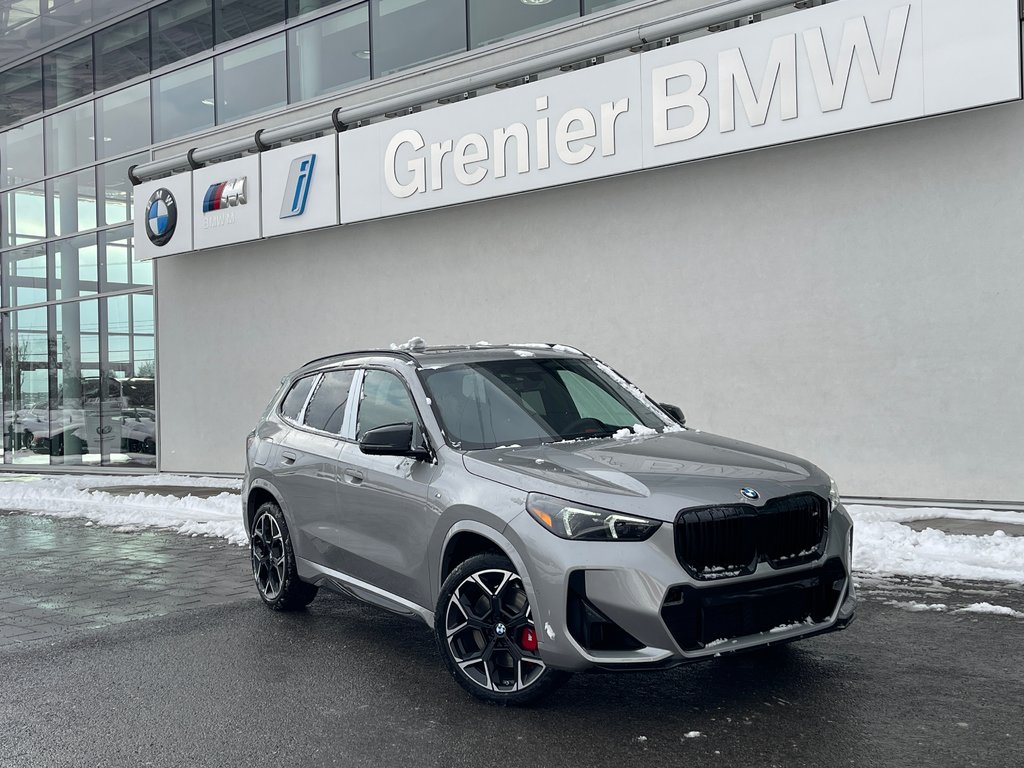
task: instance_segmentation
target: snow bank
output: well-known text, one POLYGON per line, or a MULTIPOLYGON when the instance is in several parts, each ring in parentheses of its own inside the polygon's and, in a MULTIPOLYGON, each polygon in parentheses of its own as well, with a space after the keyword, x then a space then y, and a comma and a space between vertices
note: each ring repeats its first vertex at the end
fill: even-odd
POLYGON ((0 509, 52 516, 84 518, 101 525, 128 530, 140 527, 170 528, 182 534, 219 537, 240 545, 247 544, 242 518, 240 496, 234 492, 224 492, 208 498, 184 497, 141 492, 124 496, 91 489, 118 486, 173 486, 240 489, 240 480, 160 474, 141 476, 93 476, 89 475, 37 476, 0 476, 0 509))
POLYGON ((948 534, 934 529, 916 531, 900 523, 920 519, 952 518, 1024 525, 1024 513, 1007 511, 927 508, 898 508, 851 504, 847 508, 855 522, 854 545, 854 569, 868 573, 909 575, 942 578, 998 581, 1024 583, 1024 537, 1011 537, 1000 531, 987 535, 948 534))
POLYGON ((1020 618, 1024 618, 1024 613, 1004 606, 994 605, 986 602, 972 604, 957 610, 956 613, 980 613, 1002 615, 1020 618))

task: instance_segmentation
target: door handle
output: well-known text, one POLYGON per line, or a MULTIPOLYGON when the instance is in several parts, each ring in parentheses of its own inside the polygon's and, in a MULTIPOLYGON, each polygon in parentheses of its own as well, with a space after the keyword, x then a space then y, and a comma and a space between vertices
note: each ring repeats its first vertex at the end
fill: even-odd
POLYGON ((281 453, 282 458, 282 462, 286 465, 291 465, 295 462, 297 458, 296 454, 288 451, 285 451, 281 453))
POLYGON ((346 482, 353 485, 358 485, 362 483, 364 479, 363 473, 356 470, 346 469, 343 474, 346 482))

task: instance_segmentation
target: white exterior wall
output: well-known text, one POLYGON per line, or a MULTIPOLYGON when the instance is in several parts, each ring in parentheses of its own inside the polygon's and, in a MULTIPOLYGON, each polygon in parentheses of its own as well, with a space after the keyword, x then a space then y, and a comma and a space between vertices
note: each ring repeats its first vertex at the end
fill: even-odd
POLYGON ((845 495, 972 499, 1024 500, 1024 409, 1019 394, 1024 372, 1024 235, 1020 224, 1024 201, 1024 105, 1014 104, 397 218, 159 259, 157 264, 160 466, 163 471, 241 472, 245 439, 284 374, 312 357, 422 336, 430 343, 562 341, 601 357, 658 399, 680 404, 692 426, 800 454, 833 473, 845 495))

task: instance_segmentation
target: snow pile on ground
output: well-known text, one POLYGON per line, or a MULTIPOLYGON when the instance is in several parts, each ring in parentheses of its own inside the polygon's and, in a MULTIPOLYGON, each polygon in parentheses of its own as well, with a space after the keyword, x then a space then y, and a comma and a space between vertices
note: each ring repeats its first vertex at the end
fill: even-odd
POLYGON ((986 602, 982 602, 969 605, 956 611, 958 613, 980 613, 1010 616, 1018 618, 1024 618, 1024 612, 1017 611, 1008 607, 996 605, 986 602))
POLYGON ((848 504, 847 509, 854 520, 854 568, 859 572, 912 575, 941 578, 1002 581, 1024 583, 1024 537, 1009 536, 998 530, 990 535, 974 535, 952 534, 929 528, 919 532, 901 523, 916 520, 947 518, 1024 525, 1024 513, 1008 511, 928 508, 899 508, 848 504))
POLYGON ((141 476, 58 475, 54 476, 7 476, 0 479, 0 509, 63 517, 85 518, 98 524, 121 528, 154 527, 169 528, 183 534, 220 537, 240 545, 247 544, 242 518, 240 498, 237 492, 224 492, 205 499, 194 496, 179 497, 141 492, 118 496, 96 488, 119 486, 178 486, 200 488, 223 488, 240 489, 241 483, 235 479, 160 474, 141 476))

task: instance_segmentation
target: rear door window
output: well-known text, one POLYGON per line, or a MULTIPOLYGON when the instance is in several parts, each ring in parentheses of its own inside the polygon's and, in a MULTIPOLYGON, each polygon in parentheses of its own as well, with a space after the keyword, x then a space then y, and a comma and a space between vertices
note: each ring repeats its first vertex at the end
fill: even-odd
POLYGON ((311 428, 339 435, 342 430, 348 397, 355 371, 350 369, 341 371, 331 371, 324 374, 306 409, 304 420, 305 425, 311 428))

